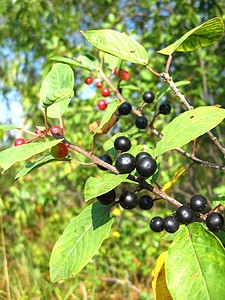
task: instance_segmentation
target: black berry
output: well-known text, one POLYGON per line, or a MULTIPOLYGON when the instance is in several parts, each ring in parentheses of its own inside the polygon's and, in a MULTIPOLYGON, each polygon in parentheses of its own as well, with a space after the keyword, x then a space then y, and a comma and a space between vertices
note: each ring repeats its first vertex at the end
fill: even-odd
POLYGON ((168 115, 169 114, 171 110, 171 106, 167 103, 162 103, 159 107, 159 114, 168 115))
POLYGON ((144 195, 140 197, 139 202, 139 206, 141 209, 148 210, 152 208, 153 206, 154 201, 153 200, 149 195, 144 195))
POLYGON ((122 193, 119 199, 119 202, 121 206, 125 209, 132 209, 136 207, 138 203, 138 199, 137 195, 132 192, 128 191, 126 191, 122 193))
MULTIPOLYGON (((111 165, 112 165, 112 159, 109 155, 103 154, 104 155, 100 155, 98 158, 107 163, 111 165)), ((108 170, 108 169, 98 164, 97 163, 98 168, 102 170, 108 170)))
POLYGON ((178 221, 183 224, 187 224, 186 225, 192 222, 193 220, 193 212, 189 206, 182 206, 178 208, 176 212, 176 216, 178 221))
POLYGON ((121 174, 130 173, 135 169, 136 164, 134 156, 128 153, 124 153, 117 157, 116 162, 115 164, 117 169, 121 174))
POLYGON ((141 158, 146 157, 151 157, 151 155, 149 153, 145 152, 141 152, 137 154, 136 158, 136 162, 138 162, 141 158))
POLYGON ((124 136, 119 136, 119 137, 115 139, 114 144, 115 149, 118 150, 122 150, 120 151, 125 152, 127 151, 131 148, 131 144, 130 139, 124 136))
POLYGON ((175 217, 171 216, 168 216, 164 218, 164 227, 167 232, 172 233, 176 232, 179 228, 179 223, 177 219, 175 217))
POLYGON ((207 200, 204 196, 200 195, 194 195, 190 200, 190 207, 193 211, 197 212, 201 212, 206 208, 207 204, 207 200))
POLYGON ((136 169, 139 175, 146 178, 152 176, 155 172, 157 168, 157 164, 155 160, 151 157, 147 157, 147 156, 138 160, 136 164, 136 169))
POLYGON ((132 107, 130 103, 126 102, 122 103, 118 109, 118 112, 122 115, 127 115, 132 111, 132 107))
POLYGON ((218 231, 223 227, 224 223, 224 217, 220 214, 216 212, 212 212, 214 213, 209 214, 206 219, 206 224, 209 229, 213 231, 218 231))
POLYGON ((135 124, 137 128, 141 129, 145 129, 148 125, 148 121, 146 117, 142 116, 138 117, 137 118, 135 121, 135 124))
POLYGON ((116 194, 114 189, 104 194, 97 197, 98 201, 102 204, 104 205, 108 205, 114 202, 115 198, 116 198, 116 194))
POLYGON ((155 232, 161 232, 164 228, 164 222, 162 218, 158 216, 157 216, 153 218, 152 219, 150 222, 150 228, 155 232))
POLYGON ((148 91, 143 94, 143 98, 144 102, 148 103, 152 103, 154 101, 155 97, 154 93, 150 91, 148 91))

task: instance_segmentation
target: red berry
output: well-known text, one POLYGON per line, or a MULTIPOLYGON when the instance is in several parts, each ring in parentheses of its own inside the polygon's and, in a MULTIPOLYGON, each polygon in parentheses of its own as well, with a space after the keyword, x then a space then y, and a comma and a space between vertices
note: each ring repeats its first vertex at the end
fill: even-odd
POLYGON ((68 153, 68 149, 66 145, 62 143, 60 143, 56 145, 51 148, 51 153, 54 158, 58 159, 62 159, 66 157, 68 153))
POLYGON ((61 135, 61 130, 60 126, 53 126, 49 129, 55 134, 57 134, 61 135))
POLYGON ((115 68, 114 73, 116 75, 118 75, 118 68, 115 68))
POLYGON ((97 105, 100 110, 105 110, 107 106, 107 104, 106 100, 102 99, 103 100, 99 100, 97 105))
POLYGON ((93 82, 93 78, 89 77, 88 76, 85 80, 85 82, 88 86, 89 85, 93 82))
POLYGON ((100 81, 96 83, 96 87, 98 88, 102 88, 103 87, 103 83, 100 81))
POLYGON ((16 140, 14 144, 15 146, 24 145, 22 144, 27 144, 27 141, 22 138, 20 138, 16 140))
POLYGON ((107 88, 103 88, 101 91, 101 95, 104 97, 108 97, 110 94, 110 90, 107 88))
POLYGON ((35 134, 40 135, 42 133, 40 129, 36 129, 35 134))
POLYGON ((131 77, 130 76, 129 72, 122 70, 120 70, 120 72, 119 76, 121 79, 122 80, 126 81, 127 80, 131 77))

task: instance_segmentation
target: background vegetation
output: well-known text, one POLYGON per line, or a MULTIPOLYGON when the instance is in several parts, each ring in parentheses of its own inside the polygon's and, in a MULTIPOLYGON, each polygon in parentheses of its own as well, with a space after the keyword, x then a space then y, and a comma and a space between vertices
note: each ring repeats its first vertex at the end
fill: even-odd
MULTIPOLYGON (((59 162, 44 167, 14 182, 14 178, 22 166, 18 166, 0 177, 0 204, 6 247, 10 287, 12 299, 112 299, 152 299, 151 275, 156 259, 167 247, 169 242, 162 239, 162 234, 152 233, 149 228, 149 219, 157 214, 163 217, 174 209, 161 201, 153 211, 141 213, 138 209, 126 213, 114 211, 118 216, 108 237, 92 261, 78 274, 69 280, 51 284, 49 280, 48 263, 52 247, 72 216, 77 215, 84 206, 82 190, 86 179, 91 175, 95 175, 102 171, 73 164, 59 162)), ((1 1, 0 26, 0 46, 1 122, 24 126, 34 132, 37 125, 43 125, 43 116, 39 102, 39 89, 43 79, 52 66, 51 57, 58 55, 72 58, 84 53, 97 54, 80 33, 80 30, 107 28, 131 33, 148 51, 152 68, 162 73, 167 58, 155 52, 171 43, 185 32, 211 18, 217 16, 224 18, 224 1, 110 1, 54 1, 21 0, 15 1, 1 1)), ((180 80, 190 80, 191 84, 181 90, 194 106, 224 104, 224 38, 221 42, 198 51, 182 54, 175 54, 170 72, 180 80)), ((95 108, 100 94, 94 87, 87 87, 84 83, 84 79, 91 74, 77 68, 74 72, 75 78, 75 95, 65 116, 65 136, 74 143, 88 151, 91 146, 91 135, 87 127, 91 122, 101 117, 102 113, 95 108)), ((225 184, 222 172, 210 169, 203 170, 196 165, 183 175, 171 191, 172 196, 184 203, 194 194, 201 193, 210 201, 218 192, 225 193, 225 184)), ((130 82, 140 87, 143 92, 149 90, 156 92, 163 82, 142 67, 127 63, 125 69, 131 73, 130 82)), ((163 185, 171 180, 179 166, 189 167, 190 162, 177 153, 170 152, 161 158, 161 170, 158 182, 163 185)), ((196 152, 202 159, 222 164, 223 158, 219 151, 215 151, 206 135, 197 145, 196 152)), ((117 131, 124 130, 133 120, 133 116, 127 116, 106 136, 98 137, 96 144, 96 155, 102 154, 102 144, 117 131)), ((159 118, 155 125, 160 130, 172 118, 180 113, 181 109, 175 100, 173 93, 168 93, 165 98, 173 107, 171 116, 159 118)), ((139 107, 142 102, 141 93, 124 90, 122 95, 134 106, 139 107)), ((11 132, 4 135, 0 132, 1 150, 12 146, 18 132, 11 132)), ((6 287, 7 279, 3 271, 3 259, 0 259, 0 298, 6 299, 6 287)), ((138 138, 138 142, 154 146, 157 137, 142 136, 134 131, 134 136, 138 138)), ((223 122, 220 127, 213 130, 223 144, 222 135, 225 126, 223 122)), ((192 147, 191 143, 183 148, 191 152, 192 147)), ((57 120, 52 120, 50 125, 58 125, 57 120)), ((83 159, 77 155, 75 159, 83 159)), ((147 107, 144 113, 148 114, 147 107)))

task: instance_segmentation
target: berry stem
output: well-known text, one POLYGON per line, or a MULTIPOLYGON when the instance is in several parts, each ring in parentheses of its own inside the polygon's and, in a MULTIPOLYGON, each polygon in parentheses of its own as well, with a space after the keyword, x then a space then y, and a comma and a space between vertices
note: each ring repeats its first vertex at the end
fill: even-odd
POLYGON ((165 71, 165 73, 169 73, 169 69, 172 59, 172 55, 170 54, 167 61, 165 71))
POLYGON ((71 160, 71 162, 73 162, 77 164, 82 165, 88 166, 95 165, 95 163, 88 163, 80 162, 75 160, 71 160))
POLYGON ((208 214, 210 214, 216 210, 221 206, 223 205, 219 204, 217 206, 211 210, 208 214))
POLYGON ((44 117, 45 125, 47 129, 48 131, 49 129, 49 127, 47 121, 47 106, 44 111, 44 117))
POLYGON ((60 126, 61 130, 61 135, 64 136, 63 129, 63 124, 62 117, 59 117, 60 126))
POLYGON ((162 77, 163 73, 159 73, 155 71, 148 65, 144 66, 152 73, 157 76, 160 77, 162 77))

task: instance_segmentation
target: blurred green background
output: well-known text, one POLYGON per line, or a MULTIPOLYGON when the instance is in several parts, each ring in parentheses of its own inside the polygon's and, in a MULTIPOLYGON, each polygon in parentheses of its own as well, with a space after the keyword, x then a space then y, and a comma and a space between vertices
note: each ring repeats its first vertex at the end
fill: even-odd
MULTIPOLYGON (((7 256, 10 289, 12 299, 153 299, 151 286, 152 274, 156 259, 168 246, 169 242, 162 239, 163 234, 152 233, 149 228, 149 219, 157 214, 163 217, 175 210, 165 203, 159 201, 150 212, 141 212, 138 208, 133 211, 114 211, 115 221, 111 231, 100 249, 88 265, 73 278, 54 284, 50 283, 48 265, 51 249, 71 218, 78 214, 85 206, 83 195, 84 182, 90 175, 95 176, 103 173, 94 166, 89 168, 79 165, 60 162, 46 166, 14 182, 15 176, 25 164, 24 162, 12 168, 0 177, 0 198, 1 212, 7 256)), ((191 1, 186 0, 168 1, 116 1, 108 0, 86 1, 24 0, 12 1, 1 1, 0 24, 0 98, 1 108, 0 119, 1 123, 23 126, 34 132, 37 126, 44 126, 43 114, 40 108, 39 99, 40 85, 52 66, 51 57, 58 55, 72 58, 88 52, 98 57, 98 51, 91 46, 79 32, 83 30, 106 28, 128 33, 145 47, 150 57, 150 66, 158 72, 163 72, 167 57, 156 53, 157 51, 172 43, 187 31, 215 16, 224 18, 224 1, 191 1)), ((224 39, 218 43, 193 52, 175 54, 169 71, 178 80, 188 80, 192 83, 180 89, 194 107, 209 105, 224 105, 224 39)), ((92 137, 87 125, 103 116, 96 106, 101 92, 93 85, 87 87, 84 83, 85 78, 91 75, 88 71, 76 68, 74 72, 75 80, 75 96, 64 116, 64 133, 68 140, 86 150, 90 150, 92 137)), ((196 165, 181 177, 171 191, 171 195, 183 203, 188 202, 191 196, 198 193, 206 196, 210 202, 219 194, 225 193, 225 185, 223 173, 217 170, 202 168, 196 165)), ((97 156, 103 153, 102 144, 117 132, 129 130, 133 145, 144 144, 154 147, 159 138, 152 135, 144 135, 133 127, 134 116, 130 115, 123 117, 107 135, 97 137, 95 152, 97 156)), ((131 74, 129 83, 136 85, 144 92, 151 89, 155 94, 164 82, 142 66, 126 63, 122 67, 131 74)), ((161 157, 161 167, 158 182, 161 186, 170 181, 180 166, 187 168, 191 162, 177 152, 171 151, 161 157)), ((212 144, 206 135, 197 140, 196 155, 203 160, 224 164, 223 156, 212 144)), ((154 124, 160 132, 169 121, 184 110, 172 93, 167 93, 160 103, 166 100, 172 107, 172 113, 168 116, 160 116, 154 124)), ((19 131, 0 132, 0 150, 13 146, 14 140, 20 135, 19 131)), ((135 107, 140 107, 142 103, 142 93, 123 89, 122 96, 135 107)), ((7 299, 6 286, 7 281, 3 269, 2 244, 1 242, 0 263, 0 299, 7 299)), ((225 143, 222 133, 225 127, 224 122, 212 131, 221 143, 225 143)), ((125 189, 132 190, 132 185, 120 185, 117 191, 117 196, 125 189)), ((145 107, 144 113, 150 120, 153 116, 149 107, 145 107)), ((191 154, 193 142, 183 148, 191 154)), ((50 125, 59 125, 58 120, 52 118, 50 125)), ((80 156, 73 153, 75 160, 83 160, 80 156)), ((105 73, 108 77, 111 71, 105 69, 105 73)), ((31 138, 24 133, 24 139, 31 138)))

